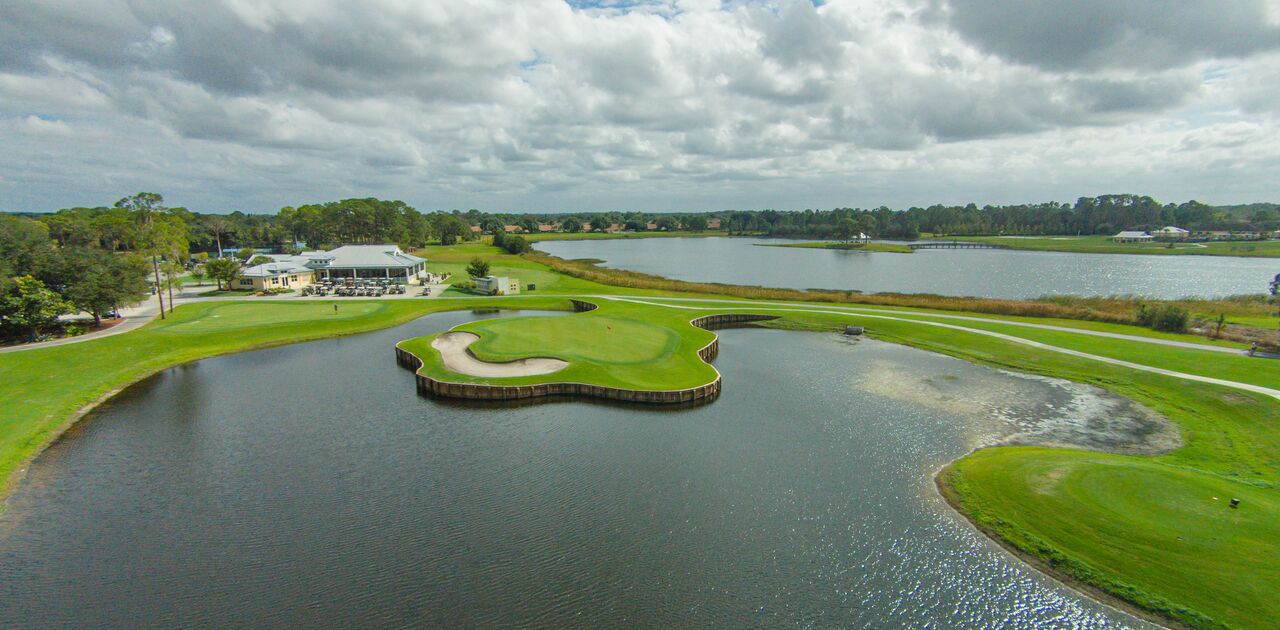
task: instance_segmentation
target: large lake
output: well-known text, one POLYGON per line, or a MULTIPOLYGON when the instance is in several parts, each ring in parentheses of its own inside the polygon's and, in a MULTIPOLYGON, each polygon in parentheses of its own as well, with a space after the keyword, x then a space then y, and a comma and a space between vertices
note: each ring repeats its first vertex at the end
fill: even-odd
POLYGON ((758 246, 794 241, 722 238, 658 238, 537 242, 536 248, 560 257, 603 259, 603 265, 684 280, 773 287, 808 288, 1011 298, 1031 298, 1047 295, 1140 295, 1153 298, 1204 297, 1266 293, 1269 281, 1280 271, 1280 259, 1201 256, 1083 254, 1005 250, 923 250, 910 254, 758 246))
POLYGON ((508 408, 441 403, 416 396, 411 374, 395 366, 393 342, 478 318, 469 312, 431 316, 387 331, 215 358, 168 370, 128 390, 39 457, 0 518, 0 628, 186 626, 608 626, 1119 627, 1143 624, 1080 596, 1007 557, 950 511, 931 487, 936 468, 977 446, 1010 434, 1041 435, 1098 415, 1109 423, 1126 410, 1099 405, 1087 388, 1009 374, 900 346, 823 334, 754 330, 722 331, 723 396, 711 405, 675 412, 565 401, 508 408))

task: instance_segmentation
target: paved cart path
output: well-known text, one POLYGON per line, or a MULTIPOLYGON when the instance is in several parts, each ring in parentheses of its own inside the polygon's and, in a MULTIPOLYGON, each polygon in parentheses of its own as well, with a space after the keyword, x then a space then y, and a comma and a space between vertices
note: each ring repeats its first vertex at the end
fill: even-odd
MULTIPOLYGON (((1246 350, 1238 347, 1224 346, 1127 334, 1093 330, 1046 324, 988 318, 973 316, 887 309, 874 309, 855 307, 829 307, 835 312, 902 315, 913 317, 923 317, 997 324, 1080 334, 1198 350, 1203 350, 1231 354, 1246 354, 1246 350)), ((662 297, 646 297, 642 299, 669 302, 684 302, 730 304, 743 305, 745 302, 732 300, 662 297)), ((796 303, 755 301, 750 304, 773 306, 795 307, 796 303)), ((603 299, 614 299, 619 296, 591 296, 603 299)))
MULTIPOLYGON (((1008 334, 940 322, 885 315, 885 311, 877 311, 866 309, 823 309, 790 305, 784 306, 756 306, 738 302, 734 308, 744 310, 759 311, 811 313, 845 315, 912 323, 949 329, 996 338, 1040 349, 1093 360, 1108 364, 1187 380, 1224 386, 1265 395, 1280 400, 1280 390, 1251 384, 1180 372, 1087 353, 1051 345, 1008 334)), ((596 296, 600 298, 670 308, 693 310, 706 310, 718 307, 701 307, 666 303, 645 299, 614 296, 596 296)), ((1135 341, 1177 346, 1200 350, 1210 350, 1216 347, 1135 336, 1122 336, 1135 341)), ((1066 331, 1101 337, 1111 337, 1115 334, 1067 328, 1054 327, 1066 331)), ((1008 323, 1001 320, 990 320, 979 318, 964 318, 983 322, 1008 323)))

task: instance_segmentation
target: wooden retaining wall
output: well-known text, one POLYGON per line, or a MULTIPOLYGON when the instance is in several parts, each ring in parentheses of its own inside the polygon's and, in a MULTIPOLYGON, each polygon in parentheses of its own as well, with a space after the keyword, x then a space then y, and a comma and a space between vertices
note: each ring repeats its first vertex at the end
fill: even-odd
MULTIPOLYGON (((709 402, 715 399, 721 391, 722 379, 717 369, 714 381, 701 386, 677 390, 648 390, 619 388, 573 382, 560 382, 519 386, 448 382, 419 373, 424 363, 419 357, 397 345, 395 349, 397 364, 415 373, 418 394, 426 396, 492 401, 513 400, 550 396, 584 396, 631 403, 662 404, 684 404, 709 402)), ((777 316, 734 313, 699 317, 689 323, 709 331, 767 320, 777 319, 777 316)), ((699 357, 710 364, 718 354, 718 335, 698 351, 699 357)), ((575 310, 579 312, 594 310, 596 305, 586 301, 572 300, 575 310)))

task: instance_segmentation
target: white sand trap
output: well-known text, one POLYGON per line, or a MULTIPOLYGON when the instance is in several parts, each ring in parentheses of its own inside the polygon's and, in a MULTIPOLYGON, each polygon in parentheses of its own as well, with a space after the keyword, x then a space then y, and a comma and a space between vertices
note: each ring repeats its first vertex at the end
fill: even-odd
POLYGON ((467 348, 479 338, 477 334, 466 332, 448 332, 440 335, 432 341, 432 347, 441 353, 445 366, 448 370, 462 374, 484 377, 512 377, 548 374, 558 371, 568 366, 568 362, 557 359, 536 357, 501 363, 493 363, 482 361, 473 355, 467 348))

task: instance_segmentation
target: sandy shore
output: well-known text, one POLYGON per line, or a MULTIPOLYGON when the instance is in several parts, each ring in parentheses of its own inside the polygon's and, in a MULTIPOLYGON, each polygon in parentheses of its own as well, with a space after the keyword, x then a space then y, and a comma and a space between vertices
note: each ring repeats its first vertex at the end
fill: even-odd
POLYGON ((529 358, 503 363, 493 363, 482 361, 469 352, 468 347, 480 338, 476 334, 467 332, 448 332, 440 335, 432 341, 431 346, 441 353, 445 367, 450 371, 471 376, 490 377, 514 377, 539 375, 552 373, 567 367, 568 363, 559 359, 540 357, 529 358))

